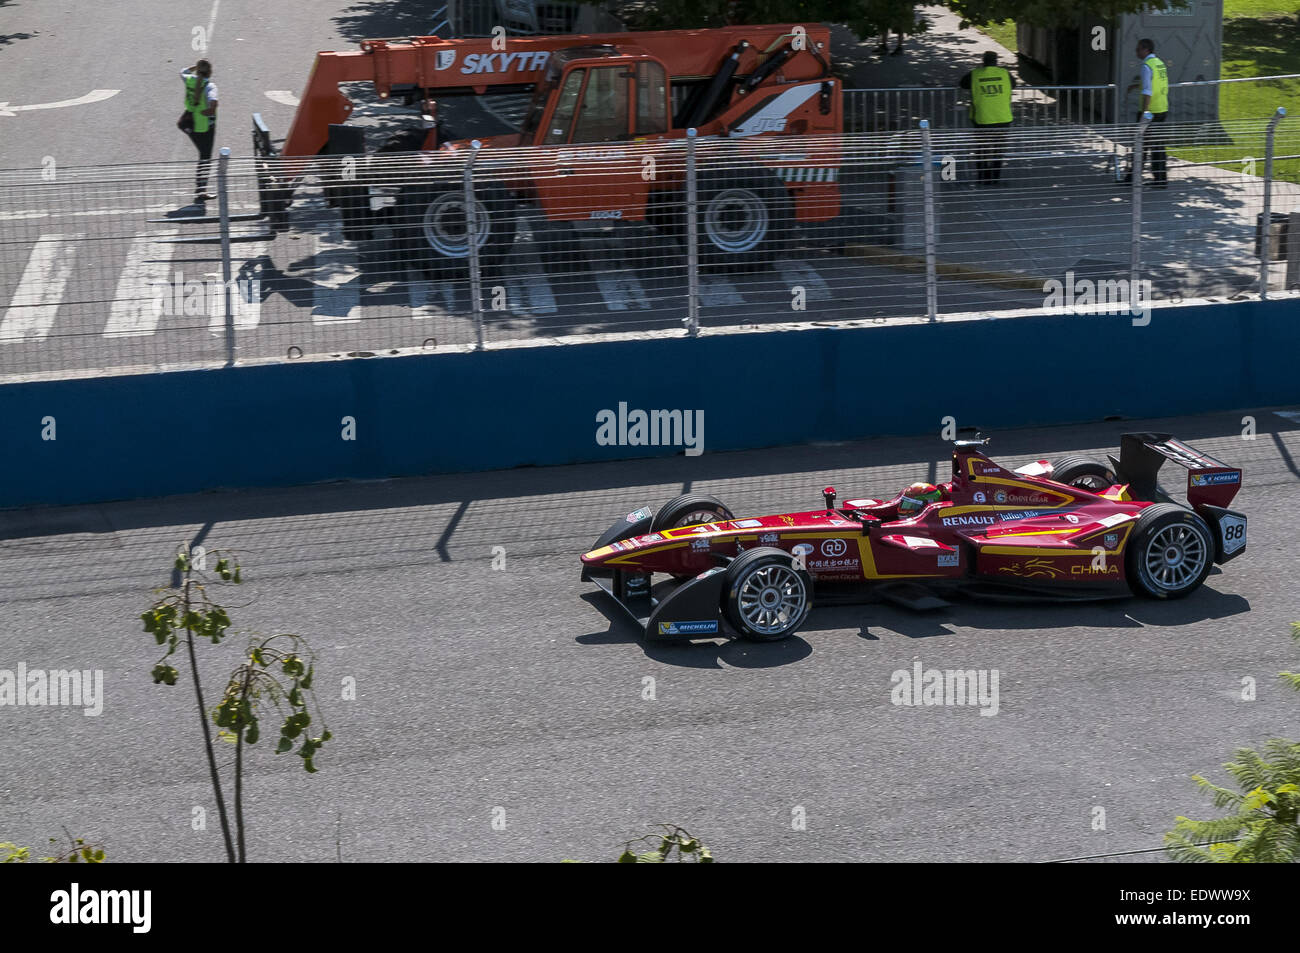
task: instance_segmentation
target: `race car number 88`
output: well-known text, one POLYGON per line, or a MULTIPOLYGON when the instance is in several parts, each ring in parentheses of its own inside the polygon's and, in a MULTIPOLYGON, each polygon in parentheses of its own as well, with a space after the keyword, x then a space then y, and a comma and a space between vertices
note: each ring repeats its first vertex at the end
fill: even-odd
POLYGON ((1225 553, 1233 553, 1246 545, 1246 521, 1244 517, 1230 516, 1225 516, 1220 519, 1220 531, 1223 543, 1223 549, 1225 553))

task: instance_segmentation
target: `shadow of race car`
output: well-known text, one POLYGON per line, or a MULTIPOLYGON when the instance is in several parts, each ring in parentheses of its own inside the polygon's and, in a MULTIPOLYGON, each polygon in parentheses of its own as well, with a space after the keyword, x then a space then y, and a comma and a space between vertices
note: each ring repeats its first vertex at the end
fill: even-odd
POLYGON ((798 630, 816 601, 885 601, 920 610, 943 607, 954 594, 999 601, 1090 600, 1136 595, 1156 599, 1184 598, 1200 586, 1212 568, 1244 553, 1247 517, 1228 508, 1240 488, 1243 473, 1163 433, 1124 433, 1119 457, 1103 462, 1077 455, 1036 461, 1011 471, 985 455, 986 437, 954 441, 951 481, 938 486, 941 498, 900 519, 900 499, 849 499, 836 506, 835 488, 825 488, 822 509, 739 519, 717 498, 685 494, 655 510, 644 506, 617 520, 581 558, 583 580, 593 581, 641 626, 647 638, 685 639, 732 634, 759 641, 781 640, 798 630), (1187 470, 1185 502, 1176 502, 1156 481, 1166 460, 1187 470))

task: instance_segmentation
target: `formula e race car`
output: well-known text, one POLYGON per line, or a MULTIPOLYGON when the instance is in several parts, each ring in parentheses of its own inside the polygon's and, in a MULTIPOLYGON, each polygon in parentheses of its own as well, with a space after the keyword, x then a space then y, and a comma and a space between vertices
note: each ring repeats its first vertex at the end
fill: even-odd
POLYGON ((1163 600, 1185 597, 1202 585, 1211 568, 1245 552, 1247 517, 1227 508, 1240 488, 1243 473, 1163 433, 1123 434, 1119 458, 1106 463, 1080 456, 1037 461, 1010 471, 985 456, 982 436, 954 441, 951 481, 937 486, 939 499, 900 519, 902 495, 888 500, 850 498, 837 506, 835 488, 825 488, 823 509, 739 519, 718 499, 700 495, 679 496, 655 511, 646 506, 621 517, 582 557, 582 579, 593 581, 641 624, 647 638, 715 637, 730 632, 752 640, 774 641, 795 633, 817 601, 887 601, 919 610, 950 605, 942 596, 958 593, 999 601, 1104 599, 1130 594, 1163 600), (1175 502, 1156 481, 1166 459, 1187 469, 1186 503, 1175 502))

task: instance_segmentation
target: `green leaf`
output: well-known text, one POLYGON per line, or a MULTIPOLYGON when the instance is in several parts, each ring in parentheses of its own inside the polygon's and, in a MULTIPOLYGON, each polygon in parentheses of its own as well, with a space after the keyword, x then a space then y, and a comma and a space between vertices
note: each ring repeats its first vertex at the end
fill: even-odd
POLYGON ((293 748, 293 744, 289 737, 282 737, 277 746, 276 751, 277 754, 287 752, 293 748))
POLYGON ((617 863, 637 863, 637 857, 630 849, 626 849, 618 858, 617 863))

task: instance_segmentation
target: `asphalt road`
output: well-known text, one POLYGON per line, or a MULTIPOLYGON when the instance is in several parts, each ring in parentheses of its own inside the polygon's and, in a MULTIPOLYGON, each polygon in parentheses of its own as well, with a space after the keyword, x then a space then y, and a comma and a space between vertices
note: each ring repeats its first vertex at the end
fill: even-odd
MULTIPOLYGON (((704 838, 722 860, 1035 861, 1157 847, 1177 815, 1214 815, 1188 776, 1199 771, 1219 780, 1234 747, 1298 733, 1297 698, 1274 675, 1297 664, 1287 624, 1300 616, 1300 548, 1292 517, 1300 491, 1300 423, 1259 408, 1255 439, 1241 438, 1241 413, 998 433, 989 451, 1004 462, 1115 447, 1122 430, 1165 429, 1246 470, 1237 506, 1250 515, 1250 548, 1187 600, 1168 604, 1135 601, 1053 607, 962 604, 929 616, 878 606, 821 608, 797 637, 772 645, 706 641, 690 646, 648 645, 578 577, 577 555, 618 515, 689 489, 718 495, 739 514, 816 506, 827 483, 846 496, 888 492, 946 470, 945 444, 932 437, 252 492, 229 492, 69 509, 0 512, 0 667, 103 669, 104 713, 48 708, 0 708, 0 813, 3 839, 40 845, 63 826, 105 844, 111 860, 219 860, 220 848, 187 673, 173 689, 150 683, 157 650, 138 622, 181 541, 240 551, 248 582, 229 597, 237 631, 299 632, 318 649, 317 686, 334 739, 319 758, 320 774, 306 777, 295 758, 258 750, 250 765, 251 856, 257 860, 605 860, 654 822, 677 822, 704 838), (1000 710, 988 718, 973 707, 897 707, 890 703, 891 674, 916 663, 943 669, 997 669, 1000 710), (195 807, 209 809, 207 830, 191 830, 195 807), (1256 679, 1258 699, 1241 700, 1245 677, 1256 679), (356 700, 340 698, 347 678, 356 679, 356 700), (496 546, 504 547, 505 568, 491 568, 496 546), (805 831, 791 826, 797 807, 807 815, 805 831)), ((202 653, 209 694, 244 638, 202 653)))

